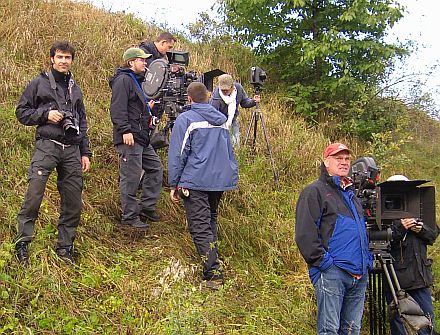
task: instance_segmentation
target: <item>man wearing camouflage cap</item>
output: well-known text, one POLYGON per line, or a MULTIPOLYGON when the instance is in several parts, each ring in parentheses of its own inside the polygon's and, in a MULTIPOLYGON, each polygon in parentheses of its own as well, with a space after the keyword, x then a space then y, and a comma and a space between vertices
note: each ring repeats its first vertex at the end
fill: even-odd
POLYGON ((145 95, 141 87, 144 77, 146 60, 152 56, 139 48, 132 47, 127 49, 123 55, 124 64, 116 70, 114 75, 109 82, 112 92, 110 110, 113 127, 113 141, 119 156, 120 171, 119 176, 121 204, 122 210, 121 223, 128 226, 139 229, 145 229, 149 227, 147 219, 158 222, 160 218, 156 211, 156 205, 160 195, 163 173, 162 163, 150 144, 150 127, 152 118, 150 110, 154 105, 154 101, 149 100, 145 95), (142 193, 139 201, 137 198, 137 193, 143 170, 145 174, 142 183, 142 193))

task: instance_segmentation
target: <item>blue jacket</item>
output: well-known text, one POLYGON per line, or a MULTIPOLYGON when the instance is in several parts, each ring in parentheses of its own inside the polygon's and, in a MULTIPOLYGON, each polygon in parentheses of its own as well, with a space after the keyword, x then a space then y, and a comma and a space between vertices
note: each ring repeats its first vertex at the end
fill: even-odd
POLYGON ((323 163, 321 169, 321 175, 319 179, 305 188, 301 193, 296 208, 295 241, 302 255, 309 267, 309 275, 314 285, 320 277, 320 273, 328 268, 333 264, 354 275, 366 275, 372 267, 373 257, 369 250, 367 233, 361 205, 351 187, 343 189, 340 185, 340 176, 329 176, 323 163))
POLYGON ((201 191, 224 191, 236 188, 238 179, 238 165, 234 155, 228 129, 224 124, 227 120, 226 116, 207 103, 192 103, 190 110, 178 115, 172 130, 168 155, 168 180, 169 186, 174 187, 178 186, 201 191))

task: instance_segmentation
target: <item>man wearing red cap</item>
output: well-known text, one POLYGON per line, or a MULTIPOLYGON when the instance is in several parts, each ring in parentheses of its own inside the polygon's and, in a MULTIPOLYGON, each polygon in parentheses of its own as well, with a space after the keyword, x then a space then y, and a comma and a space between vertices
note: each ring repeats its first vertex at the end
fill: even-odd
POLYGON ((317 329, 317 334, 350 334, 355 335, 360 333, 361 323, 368 277, 368 271, 372 266, 373 257, 369 251, 366 227, 362 212, 362 207, 352 188, 352 181, 348 177, 350 165, 350 158, 351 150, 345 145, 341 143, 333 143, 325 149, 321 166, 321 173, 319 179, 305 188, 300 195, 296 208, 295 240, 298 247, 309 268, 309 275, 315 289, 318 310, 317 329))

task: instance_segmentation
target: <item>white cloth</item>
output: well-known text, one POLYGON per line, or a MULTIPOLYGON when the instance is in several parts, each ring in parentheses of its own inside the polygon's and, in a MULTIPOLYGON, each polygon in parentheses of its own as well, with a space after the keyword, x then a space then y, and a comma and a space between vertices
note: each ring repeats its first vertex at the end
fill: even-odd
POLYGON ((226 122, 226 125, 228 129, 230 128, 236 112, 237 106, 236 102, 237 92, 237 91, 234 85, 234 89, 230 95, 224 95, 222 91, 220 90, 219 89, 220 96, 225 103, 227 104, 228 108, 228 118, 226 122))

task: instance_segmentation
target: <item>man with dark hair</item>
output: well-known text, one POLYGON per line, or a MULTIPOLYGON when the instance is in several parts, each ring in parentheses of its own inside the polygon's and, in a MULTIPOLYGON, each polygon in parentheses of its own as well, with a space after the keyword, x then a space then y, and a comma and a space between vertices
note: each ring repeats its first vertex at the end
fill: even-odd
POLYGON ((150 42, 144 41, 140 43, 139 48, 140 48, 147 53, 153 56, 147 60, 147 66, 151 65, 151 62, 157 59, 163 59, 167 61, 167 57, 166 52, 172 50, 177 39, 170 33, 168 32, 163 32, 158 35, 154 42, 150 42))
POLYGON ((373 259, 369 249, 366 227, 361 203, 354 193, 352 180, 348 178, 351 150, 342 143, 332 143, 325 149, 321 166, 321 173, 319 179, 306 187, 300 194, 296 207, 295 240, 299 250, 308 265, 310 278, 314 286, 317 300, 317 334, 347 334, 358 335, 360 331, 364 305, 365 293, 368 281, 368 272, 371 268, 373 259))
POLYGON ((48 72, 43 72, 29 83, 22 95, 16 109, 17 119, 23 124, 29 126, 37 126, 35 150, 31 162, 28 175, 28 188, 18 216, 18 231, 16 239, 16 246, 17 256, 21 264, 27 264, 29 259, 28 245, 32 239, 35 223, 44 194, 46 183, 53 170, 57 170, 57 185, 61 200, 61 211, 58 224, 58 240, 56 251, 59 257, 70 264, 74 263, 73 244, 76 234, 76 229, 79 224, 82 205, 81 195, 83 187, 83 172, 89 171, 91 153, 88 140, 86 114, 81 90, 74 81, 70 70, 75 54, 75 50, 69 42, 60 41, 54 43, 50 50, 50 56, 52 67, 48 72))
POLYGON ((161 161, 150 144, 150 139, 149 135, 151 120, 150 108, 154 107, 154 101, 149 101, 141 87, 143 81, 146 64, 146 60, 152 56, 139 48, 132 48, 126 50, 123 55, 124 65, 116 70, 114 75, 109 82, 112 92, 110 110, 113 127, 113 141, 120 158, 120 191, 122 211, 121 223, 140 229, 145 229, 149 227, 147 220, 154 221, 159 221, 160 217, 156 210, 156 205, 159 198, 162 184, 163 170, 161 161), (142 170, 146 172, 142 181, 142 193, 139 202, 136 196, 142 174, 142 170))
POLYGON ((234 155, 228 131, 225 125, 226 116, 211 106, 208 102, 208 92, 205 86, 199 82, 193 82, 187 87, 188 99, 191 104, 191 108, 177 117, 171 135, 168 157, 168 179, 171 189, 170 194, 172 201, 177 202, 182 194, 189 229, 198 253, 202 257, 203 267, 203 278, 207 287, 213 289, 218 289, 223 283, 223 276, 218 258, 217 243, 217 210, 223 191, 236 189, 238 178, 238 165, 234 155))

